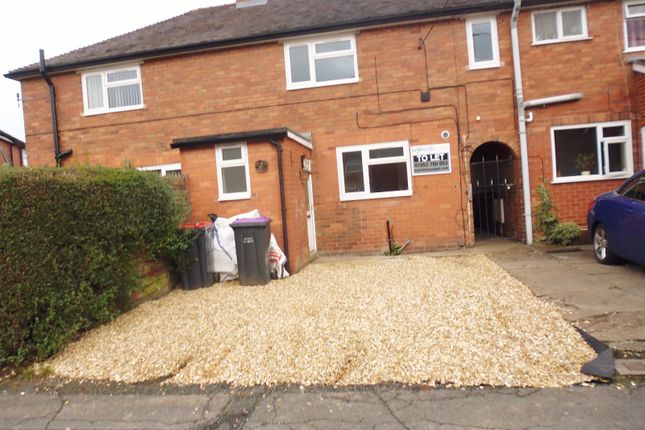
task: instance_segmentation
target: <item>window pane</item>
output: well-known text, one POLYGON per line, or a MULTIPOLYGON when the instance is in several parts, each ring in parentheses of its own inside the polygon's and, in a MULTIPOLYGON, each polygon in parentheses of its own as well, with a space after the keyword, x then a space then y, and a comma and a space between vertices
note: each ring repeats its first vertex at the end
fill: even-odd
POLYGON ((485 23, 477 23, 472 25, 474 56, 475 62, 486 61, 493 61, 493 46, 490 21, 485 23))
POLYGON ((578 176, 584 174, 598 174, 598 162, 596 128, 594 126, 589 128, 585 128, 555 131, 556 173, 557 177, 578 176))
POLYGON ((360 151, 354 152, 346 152, 342 154, 343 162, 343 170, 345 189, 345 193, 357 192, 361 192, 365 190, 363 176, 363 172, 362 155, 360 151))
POLYGON ((627 39, 628 47, 639 47, 645 45, 645 18, 635 18, 633 19, 629 19, 626 21, 627 33, 627 39))
POLYGON ((310 81, 309 59, 308 48, 307 46, 298 46, 289 48, 291 76, 292 82, 303 82, 310 81))
POLYGON ((225 167, 221 169, 222 173, 222 188, 224 194, 245 192, 247 191, 246 178, 246 166, 236 166, 234 167, 225 167))
POLYGON ((168 170, 165 172, 165 176, 176 177, 180 177, 181 175, 181 170, 168 170))
POLYGON ((636 199, 638 200, 645 201, 645 180, 641 178, 640 182, 627 189, 624 195, 630 198, 636 199))
POLYGON ((223 161, 235 160, 239 160, 242 159, 242 148, 240 147, 235 147, 231 148, 224 148, 221 150, 222 158, 223 161))
POLYGON ((341 79, 349 79, 355 77, 354 68, 354 58, 353 54, 348 56, 344 56, 332 58, 315 60, 315 66, 316 80, 319 82, 341 79))
POLYGON ((627 170, 625 160, 624 147, 624 143, 613 143, 607 144, 609 167, 609 172, 622 172, 627 170))
POLYGON ((557 11, 544 13, 534 14, 535 36, 536 41, 552 40, 558 38, 557 27, 557 11))
POLYGON ((321 53, 326 53, 344 50, 351 50, 351 40, 345 40, 343 41, 336 41, 332 42, 320 43, 315 45, 315 52, 320 54, 321 53))
POLYGON ((402 147, 396 147, 392 148, 387 148, 371 150, 369 151, 369 155, 370 159, 393 157, 403 156, 404 152, 402 147))
POLYGON ((607 127, 603 128, 603 137, 607 138, 610 137, 620 137, 625 136, 625 131, 624 126, 616 126, 612 127, 607 127))
POLYGON ((563 36, 578 36, 583 34, 582 14, 582 10, 571 10, 562 12, 563 36))
POLYGON ((375 165, 369 166, 370 192, 372 193, 408 190, 407 171, 407 166, 405 162, 398 163, 375 165))
POLYGON ((133 84, 115 87, 108 88, 108 100, 109 108, 114 108, 141 105, 140 84, 133 84))
POLYGON ((102 80, 102 75, 92 75, 86 77, 87 103, 88 109, 93 109, 100 108, 104 107, 103 97, 102 80))
POLYGON ((629 5, 628 7, 628 11, 630 16, 634 15, 645 14, 645 3, 641 3, 643 4, 637 4, 629 5))
POLYGON ((129 70, 125 70, 114 72, 107 73, 107 82, 114 82, 126 80, 137 79, 137 69, 131 69, 129 70))

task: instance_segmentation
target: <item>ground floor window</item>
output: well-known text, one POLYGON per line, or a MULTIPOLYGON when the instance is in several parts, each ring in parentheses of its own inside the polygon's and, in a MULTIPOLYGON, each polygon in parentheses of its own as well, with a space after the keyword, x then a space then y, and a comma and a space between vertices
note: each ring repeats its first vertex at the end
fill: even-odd
POLYGON ((571 182, 624 177, 631 175, 633 171, 633 165, 631 131, 631 126, 629 121, 614 122, 556 127, 552 127, 552 154, 554 182, 571 182))
POLYGON ((219 199, 220 201, 231 200, 247 199, 251 197, 247 147, 246 143, 237 143, 218 146, 216 150, 216 157, 219 199))
POLYGON ((407 196, 412 195, 411 172, 410 168, 409 145, 407 141, 341 147, 337 148, 337 161, 340 197, 340 201, 407 196))
POLYGON ((147 171, 152 171, 157 173, 161 176, 181 176, 181 163, 172 163, 174 164, 169 164, 150 166, 139 167, 138 170, 147 171))

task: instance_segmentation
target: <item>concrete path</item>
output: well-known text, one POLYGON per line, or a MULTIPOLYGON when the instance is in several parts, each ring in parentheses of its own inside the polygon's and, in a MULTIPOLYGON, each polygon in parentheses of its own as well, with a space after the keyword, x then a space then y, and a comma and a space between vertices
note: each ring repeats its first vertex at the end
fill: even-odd
POLYGON ((226 389, 204 390, 191 394, 57 394, 0 392, 0 429, 44 430, 87 429, 267 429, 275 430, 290 429, 462 429, 642 429, 645 421, 645 385, 632 386, 627 387, 605 386, 534 390, 526 389, 425 389, 398 387, 380 387, 350 390, 301 390, 294 388, 267 390, 241 390, 230 392, 226 389))
POLYGON ((564 308, 564 317, 599 339, 608 343, 617 350, 645 352, 645 267, 631 264, 611 266, 605 266, 596 262, 590 245, 563 248, 542 246, 530 247, 517 242, 501 240, 479 242, 473 251, 485 253, 515 277, 527 285, 540 298, 555 302, 564 308))

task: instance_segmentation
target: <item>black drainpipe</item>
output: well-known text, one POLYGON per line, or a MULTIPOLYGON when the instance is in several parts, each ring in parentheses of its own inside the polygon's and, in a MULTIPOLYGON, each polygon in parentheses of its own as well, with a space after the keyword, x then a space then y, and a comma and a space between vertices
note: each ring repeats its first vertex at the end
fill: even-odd
POLYGON ((69 149, 61 153, 60 148, 57 114, 55 89, 53 84, 46 72, 45 60, 44 55, 44 50, 40 48, 39 55, 40 53, 39 72, 47 84, 49 89, 50 101, 51 116, 53 132, 54 148, 56 166, 60 168, 62 159, 73 154, 73 150, 69 149))
POLYGON ((276 146, 277 150, 278 168, 280 195, 282 221, 282 225, 284 244, 284 252, 287 257, 287 261, 285 267, 287 271, 290 271, 290 262, 289 247, 287 223, 287 215, 285 191, 283 171, 283 158, 282 160, 283 149, 282 142, 278 142, 273 140, 269 140, 270 143, 276 146))

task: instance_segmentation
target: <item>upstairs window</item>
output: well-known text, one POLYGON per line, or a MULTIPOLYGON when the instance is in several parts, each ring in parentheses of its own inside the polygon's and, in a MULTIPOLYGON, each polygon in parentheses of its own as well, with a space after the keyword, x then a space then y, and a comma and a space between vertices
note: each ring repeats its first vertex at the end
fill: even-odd
POLYGON ((627 51, 634 50, 640 50, 645 49, 645 1, 626 1, 624 4, 625 30, 625 42, 627 51))
POLYGON ((408 196, 412 195, 411 175, 409 150, 407 141, 355 146, 341 147, 337 148, 337 163, 339 180, 340 196, 340 201, 408 196))
POLYGON ((342 84, 358 82, 358 68, 356 54, 356 43, 354 35, 350 35, 316 40, 289 43, 285 44, 285 65, 288 90, 342 84))
POLYGON ((140 68, 137 64, 136 66, 115 69, 89 72, 82 74, 82 83, 84 107, 85 114, 89 115, 138 109, 143 107, 143 101, 140 68))
POLYGON ((557 127, 552 128, 552 154, 554 174, 554 182, 570 182, 618 178, 630 176, 633 171, 631 132, 629 120, 617 122, 557 127))
POLYGON ((216 150, 217 177, 218 183, 219 201, 247 199, 251 198, 248 155, 246 142, 233 144, 218 146, 216 150))
POLYGON ((470 69, 477 69, 499 67, 500 63, 496 17, 488 17, 484 18, 474 18, 466 21, 469 61, 470 69))
POLYGON ((576 7, 553 10, 534 12, 532 16, 533 20, 533 44, 539 44, 579 40, 588 38, 586 11, 585 7, 576 7))

